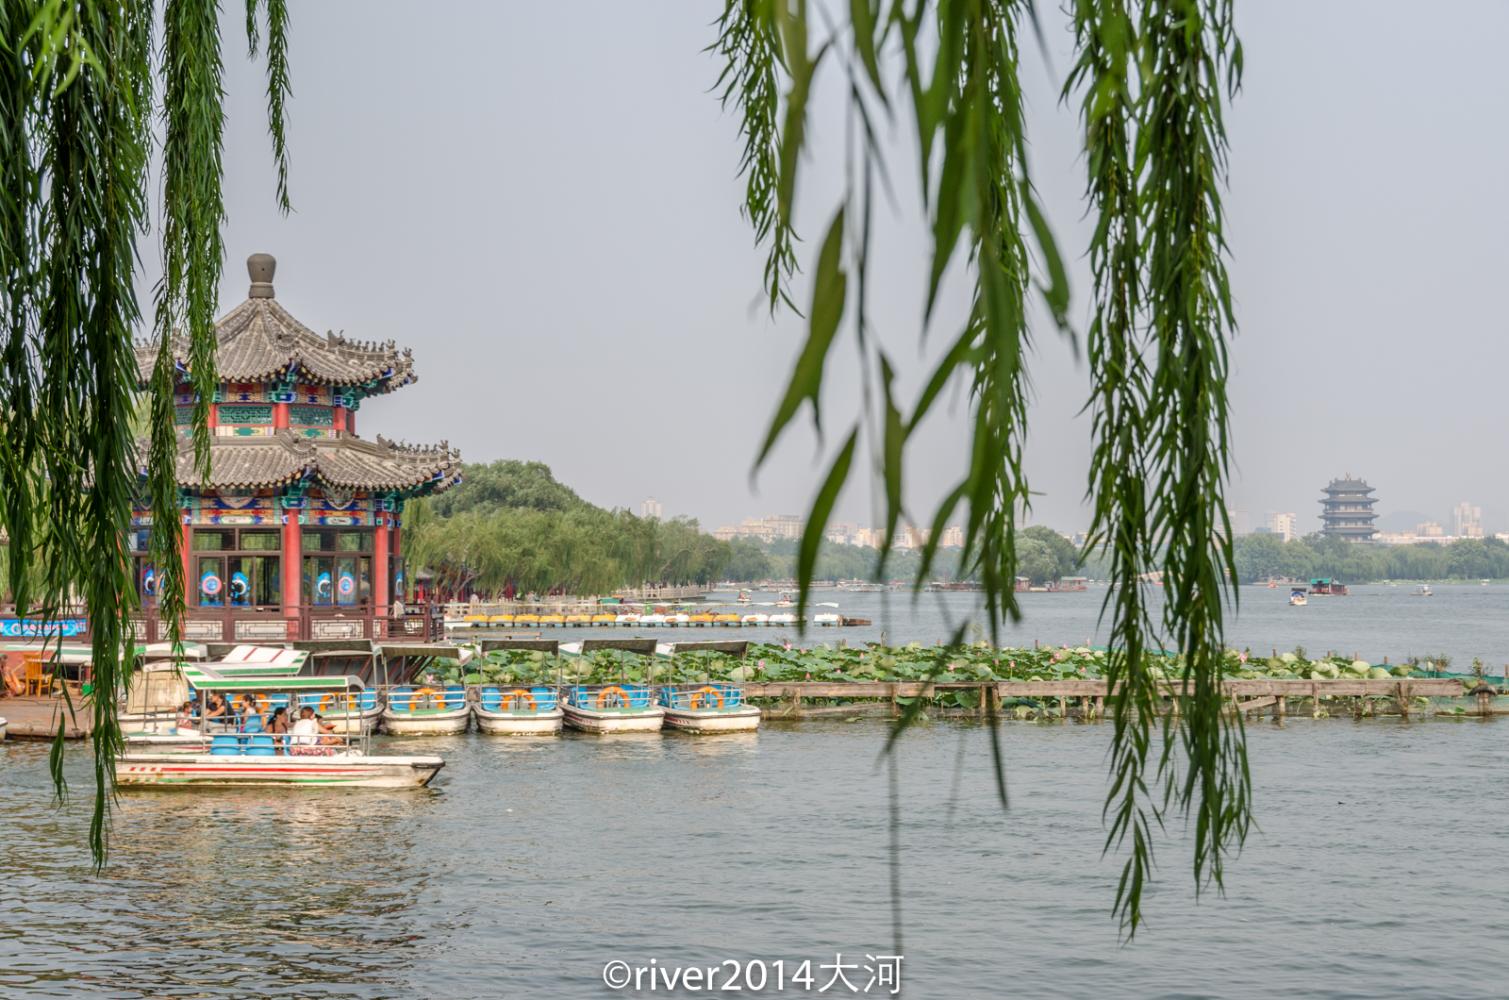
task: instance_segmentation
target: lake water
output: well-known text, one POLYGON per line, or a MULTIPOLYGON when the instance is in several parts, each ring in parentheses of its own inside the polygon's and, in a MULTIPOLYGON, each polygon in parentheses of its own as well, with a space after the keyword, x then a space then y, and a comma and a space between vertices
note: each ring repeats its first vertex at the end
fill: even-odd
MULTIPOLYGON (((1467 672, 1473 657, 1481 657, 1497 677, 1509 659, 1509 585, 1433 585, 1435 597, 1416 597, 1412 586, 1365 585, 1353 587, 1347 597, 1313 597, 1305 607, 1288 606, 1288 588, 1241 587, 1239 606, 1227 626, 1228 645, 1264 653, 1302 646, 1312 655, 1332 651, 1378 662, 1448 654, 1453 670, 1467 672)), ((805 644, 839 641, 937 642, 950 636, 961 621, 972 626, 972 635, 984 636, 978 595, 966 593, 859 593, 815 589, 812 601, 837 603, 839 614, 872 619, 871 627, 814 628, 798 639, 794 629, 752 629, 728 633, 740 638, 760 636, 778 641, 784 636, 805 644)), ((1019 593, 1023 621, 1003 627, 1002 642, 1013 645, 1102 643, 1105 633, 1098 619, 1107 590, 1099 585, 1085 592, 1019 593)), ((722 630, 651 629, 644 632, 668 639, 728 637, 722 630)), ((775 600, 774 594, 755 593, 755 601, 775 600)), ((733 594, 719 593, 714 599, 732 599, 733 594)))
MULTIPOLYGON (((600 978, 605 962, 711 965, 723 960, 826 964, 893 952, 887 775, 877 764, 884 723, 827 721, 770 724, 756 736, 505 739, 478 736, 380 742, 391 751, 440 752, 449 763, 432 788, 416 792, 246 790, 230 793, 131 791, 119 800, 109 869, 94 876, 86 853, 88 748, 70 746, 66 768, 81 797, 55 809, 42 745, 0 743, 0 804, 4 873, 0 880, 0 996, 129 997, 613 997, 600 978)), ((1509 811, 1496 787, 1509 762, 1506 721, 1298 719, 1249 726, 1258 828, 1228 870, 1228 896, 1192 897, 1188 844, 1177 824, 1159 847, 1160 879, 1146 900, 1147 927, 1125 947, 1110 912, 1120 860, 1100 858, 1108 725, 1010 723, 1003 727, 1012 808, 1003 814, 994 796, 987 731, 967 721, 929 722, 905 737, 899 756, 903 989, 907 997, 1498 997, 1506 994, 1492 957, 1508 936, 1509 811)), ((1409 598, 1409 588, 1368 587, 1292 610, 1283 591, 1248 588, 1229 636, 1235 645, 1357 652, 1370 660, 1445 650, 1462 670, 1475 654, 1496 665, 1509 658, 1509 588, 1441 587, 1436 598, 1409 598)), ((976 606, 974 595, 817 594, 875 626, 810 633, 808 640, 936 641, 976 606)), ((1093 641, 1101 591, 1022 595, 1027 620, 1008 634, 1015 643, 1093 641)), ((815 995, 831 970, 811 984, 768 995, 815 995)), ((711 638, 715 633, 659 630, 664 638, 711 638)))
MULTIPOLYGON (((97 878, 87 864, 85 801, 54 810, 40 744, 0 743, 5 878, 0 879, 0 995, 34 997, 512 997, 611 997, 599 978, 605 962, 712 965, 724 959, 827 963, 893 952, 886 773, 875 765, 885 726, 879 722, 772 724, 756 736, 704 739, 671 736, 510 740, 477 736, 387 742, 389 749, 425 747, 450 761, 433 788, 415 792, 245 790, 231 793, 133 791, 120 798, 109 869, 97 878)), ((1118 863, 1099 857, 1107 725, 1009 724, 1003 728, 1012 806, 1003 814, 994 798, 986 730, 971 723, 931 722, 906 738, 899 756, 903 989, 907 997, 1499 997, 1505 993, 1492 956, 1509 934, 1504 858, 1509 814, 1495 788, 1509 761, 1503 722, 1299 720, 1250 726, 1259 828, 1228 872, 1228 896, 1192 898, 1186 840, 1173 834, 1160 845, 1160 880, 1146 900, 1148 925, 1124 948, 1110 914, 1118 863)), ((70 748, 68 772, 80 789, 89 781, 84 746, 70 748)))

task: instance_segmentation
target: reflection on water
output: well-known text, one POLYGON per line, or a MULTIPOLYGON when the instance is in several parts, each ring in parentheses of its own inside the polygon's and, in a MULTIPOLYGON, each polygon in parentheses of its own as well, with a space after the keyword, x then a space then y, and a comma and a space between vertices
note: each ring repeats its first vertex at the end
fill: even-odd
MULTIPOLYGON (((891 949, 886 776, 876 763, 884 726, 816 722, 720 737, 511 739, 471 736, 379 741, 379 749, 441 752, 449 763, 431 790, 398 792, 316 789, 128 793, 119 800, 110 868, 99 878, 88 867, 86 801, 52 808, 43 746, 0 743, 0 813, 4 818, 6 876, 0 880, 0 995, 470 997, 603 995, 598 975, 607 959, 712 964, 723 958, 818 961, 891 949)), ((1192 902, 1187 879, 1188 844, 1164 843, 1162 879, 1147 899, 1150 926, 1132 947, 1121 948, 1109 912, 1118 865, 1099 857, 1107 725, 1009 725, 1002 729, 1014 806, 1004 817, 995 802, 986 734, 972 723, 927 724, 901 743, 905 975, 911 997, 999 996, 1009 983, 1032 982, 1032 996, 1094 997, 1167 995, 1492 996, 1502 991, 1481 969, 1481 944, 1509 936, 1509 910, 1483 875, 1499 851, 1503 811, 1483 807, 1483 779, 1509 766, 1501 725, 1299 719, 1250 728, 1260 830, 1228 869, 1228 898, 1192 902)), ((89 780, 84 746, 68 755, 75 789, 89 780)))

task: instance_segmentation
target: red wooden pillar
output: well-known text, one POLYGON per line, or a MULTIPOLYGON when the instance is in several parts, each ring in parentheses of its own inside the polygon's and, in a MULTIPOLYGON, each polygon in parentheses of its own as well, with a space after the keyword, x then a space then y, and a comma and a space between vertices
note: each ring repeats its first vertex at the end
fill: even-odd
POLYGON ((374 619, 385 620, 390 610, 389 584, 390 578, 389 538, 388 515, 379 511, 374 543, 373 574, 372 587, 374 619))
POLYGON ((347 430, 347 411, 345 407, 336 404, 333 408, 332 426, 334 430, 338 432, 347 430))
POLYGON ((356 415, 355 410, 345 409, 345 430, 350 434, 356 436, 356 415))
POLYGON ((208 429, 213 430, 218 427, 218 403, 211 402, 208 407, 207 422, 208 429))
POLYGON ((192 554, 192 526, 186 519, 181 526, 181 563, 182 567, 184 596, 186 606, 193 606, 194 602, 193 596, 197 591, 197 583, 192 574, 193 559, 192 554))
MULTIPOLYGON (((392 522, 390 547, 391 561, 393 569, 393 576, 396 580, 398 569, 401 565, 401 522, 396 512, 392 517, 392 522)), ((407 595, 400 589, 396 596, 402 600, 407 601, 407 595)))
POLYGON ((290 426, 289 419, 289 404, 285 402, 279 402, 274 404, 273 411, 273 423, 274 429, 285 429, 290 426))
POLYGON ((289 627, 289 639, 304 638, 300 635, 302 562, 301 553, 301 529, 298 510, 285 510, 282 528, 282 613, 289 627))

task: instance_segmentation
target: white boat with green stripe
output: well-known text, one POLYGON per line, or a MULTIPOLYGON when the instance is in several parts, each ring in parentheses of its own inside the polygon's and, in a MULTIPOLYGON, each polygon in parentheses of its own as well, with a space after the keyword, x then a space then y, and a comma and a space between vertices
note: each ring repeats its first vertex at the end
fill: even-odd
POLYGON ((357 721, 346 733, 320 727, 307 733, 274 733, 266 731, 262 710, 283 699, 296 710, 315 707, 308 702, 336 693, 342 700, 342 712, 330 712, 330 722, 343 714, 349 721, 367 690, 356 676, 222 676, 203 667, 180 665, 183 678, 200 693, 215 692, 230 699, 249 694, 257 703, 257 713, 222 721, 212 720, 198 732, 128 737, 126 748, 116 759, 117 784, 124 788, 214 788, 268 785, 295 785, 313 787, 398 788, 426 786, 445 764, 439 756, 377 755, 368 754, 369 738, 357 721))

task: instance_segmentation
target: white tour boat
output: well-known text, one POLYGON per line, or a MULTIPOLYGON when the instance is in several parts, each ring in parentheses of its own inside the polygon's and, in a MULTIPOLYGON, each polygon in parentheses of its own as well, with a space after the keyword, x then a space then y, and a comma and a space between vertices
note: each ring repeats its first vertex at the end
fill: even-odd
POLYGON ((658 731, 662 728, 665 712, 654 701, 650 687, 644 684, 624 683, 619 684, 574 685, 567 688, 562 704, 565 725, 580 731, 599 734, 658 731))
MULTIPOLYGON (((373 755, 366 752, 367 740, 364 735, 271 733, 263 731, 261 714, 223 724, 235 731, 214 732, 215 719, 197 733, 143 734, 128 739, 125 750, 116 756, 116 783, 123 788, 216 788, 274 784, 319 787, 403 788, 427 786, 445 763, 439 756, 373 755)), ((344 682, 350 690, 363 690, 356 677, 280 678, 245 676, 221 679, 189 668, 183 672, 198 692, 217 692, 231 699, 260 685, 300 686, 312 682, 330 689, 344 682)))
POLYGON ((758 729, 762 716, 761 709, 744 702, 742 687, 724 682, 711 682, 706 684, 665 686, 660 689, 659 702, 664 711, 664 723, 668 728, 694 734, 704 734, 753 731, 758 729))
POLYGON ((556 689, 547 686, 515 687, 485 685, 477 688, 477 697, 473 709, 479 731, 490 734, 507 735, 553 735, 561 732, 564 715, 556 689))
POLYGON ((391 688, 387 694, 387 703, 381 714, 381 728, 391 735, 443 735, 464 733, 469 727, 472 711, 464 686, 457 684, 444 685, 406 684, 391 688))

